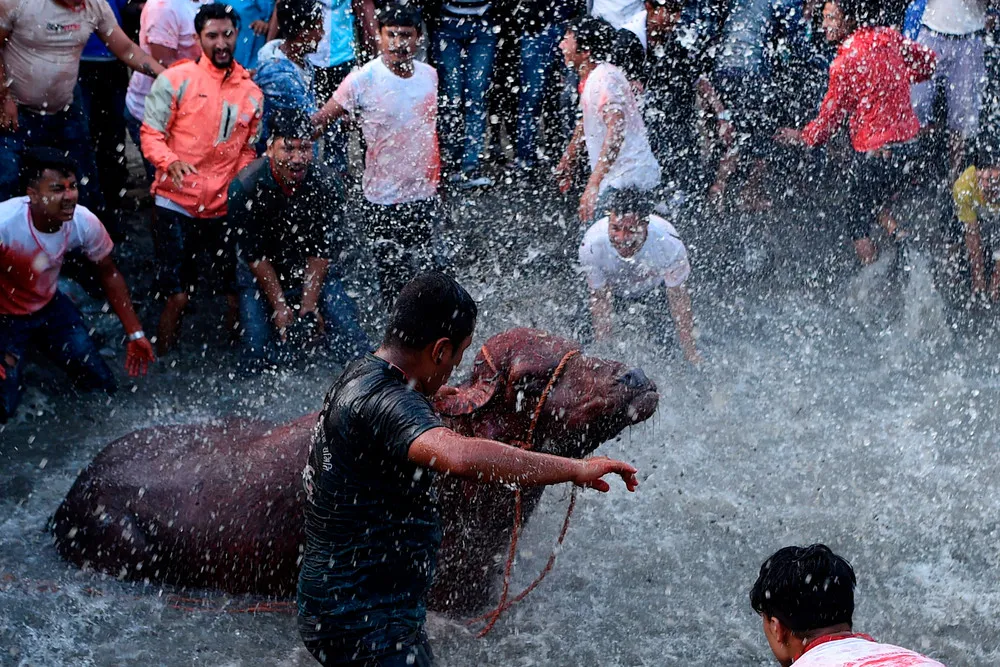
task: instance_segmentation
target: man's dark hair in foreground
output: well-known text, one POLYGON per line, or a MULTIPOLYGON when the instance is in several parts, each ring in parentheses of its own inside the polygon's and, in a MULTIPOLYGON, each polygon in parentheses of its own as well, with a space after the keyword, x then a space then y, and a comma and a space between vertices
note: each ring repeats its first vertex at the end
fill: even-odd
POLYGON ((445 384, 471 344, 477 311, 474 300, 458 283, 441 273, 424 273, 407 283, 396 300, 382 345, 376 351, 350 364, 328 392, 303 478, 306 493, 305 518, 306 541, 298 587, 299 631, 308 649, 323 665, 352 665, 370 667, 433 664, 433 656, 423 627, 426 614, 426 595, 432 581, 442 532, 431 486, 437 472, 475 480, 532 486, 571 482, 606 492, 610 487, 601 477, 618 473, 631 491, 637 486, 634 467, 602 457, 577 460, 517 449, 491 440, 464 437, 444 426, 428 400, 445 384))
POLYGON ((851 665, 878 665, 886 667, 942 667, 940 663, 898 646, 880 643, 868 636, 852 632, 856 575, 849 562, 821 543, 805 547, 791 546, 780 549, 762 564, 758 578, 750 592, 751 607, 761 616, 765 636, 775 657, 783 667, 847 667, 851 665))

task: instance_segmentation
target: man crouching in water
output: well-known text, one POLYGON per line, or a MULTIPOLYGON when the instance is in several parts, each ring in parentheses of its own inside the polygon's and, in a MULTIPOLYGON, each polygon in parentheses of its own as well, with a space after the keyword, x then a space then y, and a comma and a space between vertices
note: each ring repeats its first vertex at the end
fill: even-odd
POLYGON ((428 400, 446 383, 471 343, 478 309, 470 295, 455 281, 440 273, 424 273, 405 286, 397 298, 380 348, 347 366, 327 395, 303 478, 307 496, 305 515, 306 544, 298 586, 299 630, 307 648, 321 664, 362 667, 431 666, 434 659, 424 629, 427 592, 431 584, 442 534, 431 486, 435 473, 447 473, 474 480, 532 486, 570 482, 604 492, 611 488, 602 476, 620 474, 630 492, 637 488, 636 469, 625 463, 601 457, 579 460, 521 450, 495 441, 464 437, 445 427, 428 400))

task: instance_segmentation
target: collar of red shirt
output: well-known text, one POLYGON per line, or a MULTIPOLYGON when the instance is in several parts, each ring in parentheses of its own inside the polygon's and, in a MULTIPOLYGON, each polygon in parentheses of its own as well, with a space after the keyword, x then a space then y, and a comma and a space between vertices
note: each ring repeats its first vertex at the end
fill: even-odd
POLYGON ((831 642, 845 639, 858 638, 873 642, 875 641, 871 636, 861 633, 844 632, 840 633, 835 633, 821 636, 807 643, 803 654, 813 649, 820 645, 831 642))

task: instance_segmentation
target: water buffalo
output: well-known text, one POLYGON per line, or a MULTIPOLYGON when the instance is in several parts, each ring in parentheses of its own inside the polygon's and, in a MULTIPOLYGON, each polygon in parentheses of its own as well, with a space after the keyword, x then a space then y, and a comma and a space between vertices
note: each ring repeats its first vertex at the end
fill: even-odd
MULTIPOLYGON (((109 444, 79 476, 50 523, 60 555, 79 566, 98 569, 127 579, 163 582, 179 586, 215 588, 230 592, 288 596, 294 594, 303 535, 301 476, 318 416, 312 413, 286 424, 237 418, 205 424, 154 427, 136 431, 109 444)), ((490 338, 477 355, 470 379, 434 398, 436 406, 452 428, 463 434, 522 444, 528 439, 537 451, 583 457, 630 425, 652 416, 658 401, 655 385, 638 369, 630 369, 620 363, 579 354, 576 343, 538 330, 514 329, 490 338), (533 432, 529 433, 535 407, 543 393, 547 396, 533 432), (547 391, 559 363, 564 361, 562 371, 547 391)), ((499 485, 479 485, 439 475, 438 490, 445 537, 430 608, 464 614, 488 605, 512 526, 512 490, 499 485)), ((523 506, 527 517, 539 500, 541 489, 526 490, 523 506)))

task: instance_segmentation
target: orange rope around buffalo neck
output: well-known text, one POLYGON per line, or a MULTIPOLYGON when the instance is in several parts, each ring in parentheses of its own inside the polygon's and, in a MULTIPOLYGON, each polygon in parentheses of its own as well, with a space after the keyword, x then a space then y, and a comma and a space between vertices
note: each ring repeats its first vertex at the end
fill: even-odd
MULTIPOLYGON (((574 485, 566 515, 555 546, 544 568, 534 581, 519 594, 508 600, 512 570, 523 520, 522 492, 519 487, 515 489, 515 511, 508 557, 505 565, 502 592, 498 604, 491 612, 470 620, 469 624, 486 621, 486 626, 478 633, 477 638, 485 637, 493 628, 503 613, 522 600, 541 583, 554 566, 558 551, 562 544, 568 531, 570 519, 575 507, 577 488, 574 485)), ((553 372, 537 403, 531 419, 525 440, 516 444, 523 449, 530 450, 534 447, 534 435, 543 410, 551 392, 561 377, 569 360, 581 352, 577 348, 565 354, 553 372)), ((483 345, 481 349, 484 359, 493 373, 499 374, 487 347, 483 345)))

